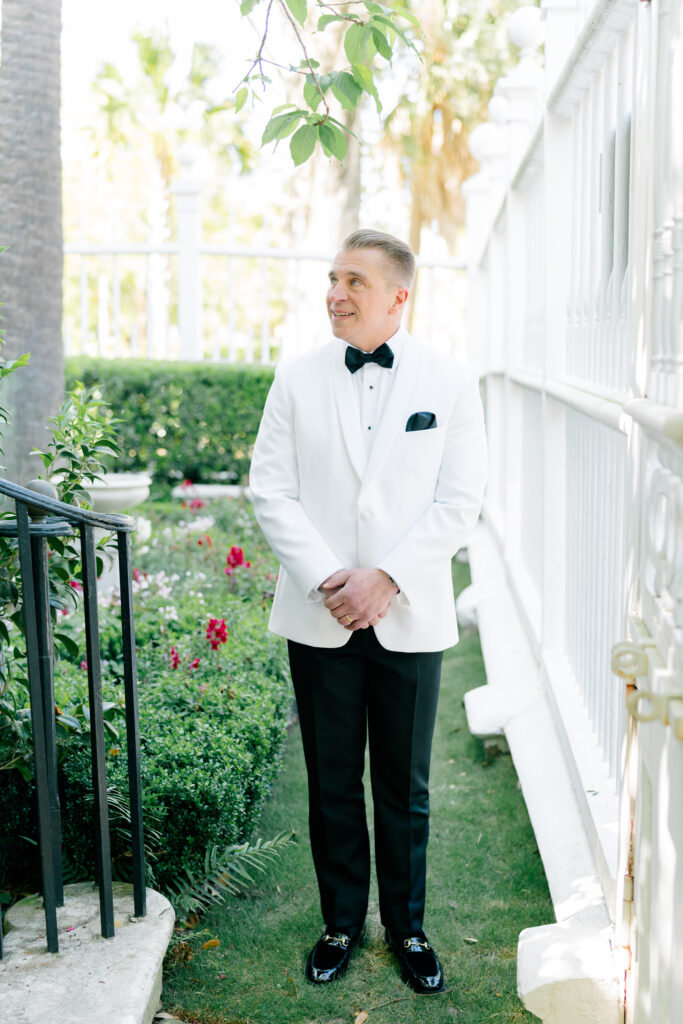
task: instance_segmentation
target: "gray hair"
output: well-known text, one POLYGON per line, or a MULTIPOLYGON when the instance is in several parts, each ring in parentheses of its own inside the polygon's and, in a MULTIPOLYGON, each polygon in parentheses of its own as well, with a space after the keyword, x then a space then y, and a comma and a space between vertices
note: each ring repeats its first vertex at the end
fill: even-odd
POLYGON ((341 251, 372 248, 381 250, 397 276, 397 283, 406 288, 410 288, 414 277, 416 264, 415 257, 410 246, 399 239, 387 233, 372 229, 359 229, 347 236, 342 243, 341 251))

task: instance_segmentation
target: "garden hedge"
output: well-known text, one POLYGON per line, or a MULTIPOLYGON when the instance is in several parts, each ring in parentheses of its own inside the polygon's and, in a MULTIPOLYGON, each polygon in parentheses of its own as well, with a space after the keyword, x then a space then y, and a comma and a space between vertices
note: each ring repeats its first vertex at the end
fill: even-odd
POLYGON ((122 447, 121 455, 112 462, 112 468, 129 471, 152 471, 156 485, 173 484, 186 478, 194 482, 245 482, 264 403, 273 378, 274 368, 257 365, 167 362, 140 360, 108 360, 77 357, 68 359, 66 365, 67 390, 80 380, 88 387, 97 387, 118 418, 117 439, 122 447))

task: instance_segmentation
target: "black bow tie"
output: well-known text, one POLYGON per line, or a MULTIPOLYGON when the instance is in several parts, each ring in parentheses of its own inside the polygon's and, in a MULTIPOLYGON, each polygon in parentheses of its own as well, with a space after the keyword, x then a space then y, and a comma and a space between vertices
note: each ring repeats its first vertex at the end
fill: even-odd
POLYGON ((367 363, 374 362, 383 367, 390 368, 393 366, 394 357, 393 350, 385 343, 372 352, 363 352, 351 346, 347 346, 345 357, 345 365, 352 374, 367 363))

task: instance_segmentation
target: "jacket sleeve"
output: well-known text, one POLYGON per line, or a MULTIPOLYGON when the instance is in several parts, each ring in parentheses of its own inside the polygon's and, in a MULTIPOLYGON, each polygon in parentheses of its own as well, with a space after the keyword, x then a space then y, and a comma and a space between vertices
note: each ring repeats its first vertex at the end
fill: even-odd
POLYGON ((394 578, 402 590, 397 599, 408 605, 412 588, 422 589, 425 581, 435 574, 445 559, 451 559, 460 548, 466 545, 477 522, 483 498, 487 475, 487 454, 483 413, 476 375, 467 375, 449 420, 442 460, 433 502, 387 555, 377 565, 394 578))
POLYGON ((279 561, 306 601, 318 601, 317 585, 343 566, 343 561, 329 548, 299 502, 299 478, 295 430, 285 373, 282 366, 278 366, 265 406, 252 457, 250 476, 250 487, 253 498, 255 516, 267 540, 279 561))

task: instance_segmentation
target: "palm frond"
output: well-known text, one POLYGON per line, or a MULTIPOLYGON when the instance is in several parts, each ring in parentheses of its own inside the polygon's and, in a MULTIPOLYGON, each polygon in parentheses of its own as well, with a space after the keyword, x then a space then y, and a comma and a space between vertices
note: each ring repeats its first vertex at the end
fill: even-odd
POLYGON ((284 831, 266 842, 260 838, 254 843, 233 844, 221 850, 215 845, 206 850, 203 878, 198 878, 188 869, 175 887, 169 887, 166 894, 179 916, 185 917, 194 912, 202 913, 221 902, 229 895, 238 895, 254 884, 253 872, 263 873, 269 865, 279 859, 284 848, 296 842, 295 833, 284 831))

